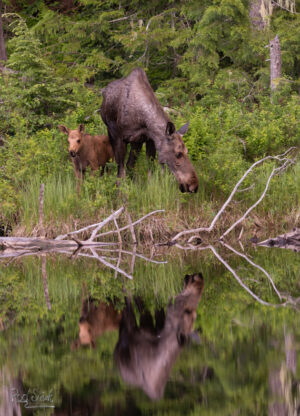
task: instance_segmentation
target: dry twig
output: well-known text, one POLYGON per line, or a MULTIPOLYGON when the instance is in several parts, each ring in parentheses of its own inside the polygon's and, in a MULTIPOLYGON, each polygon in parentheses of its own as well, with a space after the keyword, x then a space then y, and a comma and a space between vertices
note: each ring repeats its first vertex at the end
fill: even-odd
MULTIPOLYGON (((297 148, 292 147, 282 154, 275 156, 268 156, 253 163, 247 171, 243 175, 234 187, 230 195, 226 201, 216 215, 212 221, 209 227, 201 227, 193 229, 185 230, 181 231, 172 238, 171 243, 175 242, 181 237, 185 235, 193 234, 203 232, 211 232, 214 228, 216 223, 229 204, 232 200, 239 187, 245 179, 254 168, 268 160, 278 161, 282 163, 278 168, 274 168, 271 173, 269 177, 264 191, 260 197, 246 212, 241 218, 232 225, 229 229, 224 232, 220 238, 221 239, 236 227, 240 223, 244 220, 247 216, 261 201, 264 197, 267 191, 270 182, 273 176, 282 172, 290 165, 295 162, 295 158, 291 159, 285 156, 297 148)), ((187 242, 190 243, 199 236, 194 235, 189 238, 187 242)))

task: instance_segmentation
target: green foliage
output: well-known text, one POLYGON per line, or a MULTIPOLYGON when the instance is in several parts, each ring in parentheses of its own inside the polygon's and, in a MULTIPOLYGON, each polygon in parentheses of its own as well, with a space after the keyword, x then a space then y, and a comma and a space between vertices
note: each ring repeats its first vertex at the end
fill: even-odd
POLYGON ((226 196, 242 173, 253 161, 266 155, 278 153, 290 146, 299 144, 299 98, 296 94, 300 71, 296 53, 299 34, 299 17, 282 9, 274 9, 270 27, 263 31, 252 28, 249 19, 249 1, 239 0, 195 1, 184 2, 176 1, 110 1, 103 3, 91 0, 65 5, 47 3, 42 0, 33 4, 22 3, 21 10, 11 5, 3 19, 7 34, 8 68, 0 79, 1 108, 0 133, 4 140, 0 155, 0 188, 7 197, 1 201, 1 221, 8 222, 25 221, 27 229, 37 220, 37 197, 39 184, 43 182, 47 185, 45 205, 47 221, 54 223, 71 218, 88 218, 119 206, 120 202, 128 204, 128 209, 143 213, 148 210, 163 208, 185 217, 195 217, 193 210, 200 206, 205 208, 208 217, 213 214, 211 200, 226 196), (100 116, 101 89, 110 81, 128 73, 135 65, 144 67, 162 105, 170 108, 170 115, 178 127, 190 119, 190 129, 184 140, 200 178, 199 194, 195 196, 178 195, 177 186, 173 177, 155 167, 150 178, 147 174, 147 162, 143 153, 130 179, 125 178, 118 193, 115 183, 116 165, 112 164, 105 178, 93 177, 88 173, 79 197, 75 196, 72 166, 68 159, 66 137, 56 130, 59 122, 75 129, 79 123, 86 123, 86 131, 92 134, 107 133, 100 116), (270 104, 268 50, 265 46, 276 32, 280 35, 283 66, 283 77, 270 104))
POLYGON ((27 26, 23 18, 16 16, 13 16, 17 18, 11 24, 11 29, 14 36, 8 43, 8 51, 10 52, 7 66, 11 71, 1 81, 1 94, 9 98, 4 103, 6 110, 13 119, 14 113, 17 109, 19 117, 29 117, 27 126, 31 130, 44 126, 48 122, 50 118, 74 106, 74 101, 70 98, 72 91, 71 86, 67 84, 63 78, 57 75, 52 63, 44 55, 42 49, 42 44, 27 26))

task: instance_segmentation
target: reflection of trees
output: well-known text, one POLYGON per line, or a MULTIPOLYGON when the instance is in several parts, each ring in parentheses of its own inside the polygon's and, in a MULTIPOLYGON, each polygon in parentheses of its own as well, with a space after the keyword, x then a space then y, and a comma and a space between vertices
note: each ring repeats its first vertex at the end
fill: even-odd
POLYGON ((290 332, 284 333, 285 351, 285 359, 271 367, 269 375, 269 385, 270 395, 268 416, 290 416, 299 414, 300 398, 300 383, 295 379, 297 362, 295 339, 294 333, 290 332))
POLYGON ((22 412, 21 411, 21 406, 16 400, 12 400, 12 391, 14 390, 22 393, 22 387, 21 383, 19 379, 13 379, 6 366, 1 369, 0 367, 0 379, 2 383, 0 390, 0 415, 7 416, 21 416, 22 412))

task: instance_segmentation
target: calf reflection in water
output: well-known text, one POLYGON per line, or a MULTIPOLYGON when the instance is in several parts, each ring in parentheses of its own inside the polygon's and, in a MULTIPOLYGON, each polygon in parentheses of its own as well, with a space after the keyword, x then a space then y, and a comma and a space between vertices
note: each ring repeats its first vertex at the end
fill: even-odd
POLYGON ((141 388, 152 400, 159 400, 163 395, 166 384, 173 366, 178 355, 189 336, 192 332, 193 324, 196 318, 196 311, 203 290, 204 284, 202 274, 185 275, 183 290, 167 308, 166 315, 162 309, 155 312, 155 326, 150 311, 143 310, 142 302, 136 298, 135 302, 140 312, 140 325, 138 326, 131 301, 126 297, 126 306, 121 313, 116 311, 112 303, 108 304, 101 302, 97 305, 92 299, 83 299, 79 327, 79 338, 73 343, 72 348, 76 348, 80 345, 87 345, 94 348, 96 339, 105 332, 119 329, 119 338, 114 353, 114 358, 125 383, 141 388))
POLYGON ((73 342, 72 349, 78 348, 81 345, 90 346, 94 349, 97 338, 105 332, 109 331, 118 330, 121 319, 121 312, 116 311, 112 303, 107 304, 103 302, 96 303, 92 298, 82 300, 81 314, 79 322, 79 335, 77 340, 73 342))
POLYGON ((164 390, 172 368, 181 349, 191 332, 196 316, 196 310, 203 290, 204 284, 203 279, 201 274, 185 275, 185 283, 183 291, 176 297, 174 303, 168 305, 165 320, 160 312, 156 316, 156 326, 150 324, 147 314, 141 315, 140 326, 138 327, 136 321, 134 312, 131 304, 128 300, 122 314, 122 318, 119 331, 119 339, 115 350, 114 357, 122 377, 125 382, 131 385, 141 388, 151 399, 155 400, 159 399, 163 396, 164 390))

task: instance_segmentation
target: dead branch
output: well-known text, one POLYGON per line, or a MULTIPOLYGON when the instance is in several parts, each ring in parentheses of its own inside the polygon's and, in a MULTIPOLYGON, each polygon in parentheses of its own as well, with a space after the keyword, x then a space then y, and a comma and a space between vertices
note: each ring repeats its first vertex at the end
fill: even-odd
POLYGON ((133 244, 137 244, 137 241, 134 229, 132 222, 131 217, 129 213, 127 213, 128 222, 129 224, 129 228, 131 233, 133 244))
MULTIPOLYGON (((134 226, 140 223, 145 219, 158 212, 163 212, 163 210, 154 211, 146 215, 132 223, 130 215, 128 213, 128 220, 129 224, 121 228, 119 226, 117 220, 124 208, 122 207, 102 221, 58 237, 54 240, 29 237, 0 237, 0 258, 9 258, 13 259, 31 255, 43 255, 50 252, 67 254, 73 259, 79 256, 90 257, 95 258, 107 267, 112 268, 115 272, 115 277, 119 273, 124 275, 131 280, 136 257, 142 258, 144 260, 157 264, 163 264, 168 262, 162 262, 149 259, 141 254, 137 253, 137 241, 134 226), (121 231, 130 229, 134 246, 133 251, 127 251, 122 249, 122 245, 123 241, 121 231), (121 268, 122 256, 123 254, 132 256, 130 270, 130 274, 125 271, 121 268), (112 234, 117 232, 118 238, 118 242, 113 241, 111 242, 95 241, 99 236, 112 234), (98 234, 100 229, 111 221, 113 221, 116 229, 102 234, 98 234), (78 234, 91 230, 90 237, 85 240, 78 240, 78 234), (101 255, 97 250, 113 253, 118 253, 118 258, 101 255), (83 249, 89 249, 92 254, 84 253, 83 249), (119 245, 119 249, 112 249, 111 246, 119 245), (116 261, 116 265, 109 262, 116 261), (70 239, 66 240, 67 236, 70 239)), ((44 285, 46 281, 45 266, 43 269, 44 285)), ((47 291, 45 286, 45 295, 46 297, 47 291)), ((43 201, 41 196, 40 201, 43 201)))
MULTIPOLYGON (((165 212, 165 210, 156 210, 147 214, 138 220, 130 224, 119 229, 120 232, 126 230, 131 227, 136 225, 141 222, 148 217, 160 212, 165 212)), ((105 232, 97 235, 96 238, 105 236, 113 234, 117 232, 116 230, 110 230, 112 231, 105 232)))
POLYGON ((41 237, 45 237, 44 220, 43 206, 44 198, 44 184, 41 184, 40 190, 39 205, 39 225, 41 237))
MULTIPOLYGON (((271 174, 268 179, 265 190, 261 196, 255 204, 247 210, 245 214, 235 223, 220 237, 221 239, 231 231, 237 225, 244 220, 247 216, 261 201, 264 197, 266 193, 269 186, 270 181, 275 174, 278 174, 284 170, 295 161, 295 158, 291 159, 286 157, 284 157, 292 151, 296 149, 295 147, 292 147, 282 154, 275 156, 268 156, 253 163, 247 171, 243 175, 234 187, 230 195, 226 201, 216 215, 212 221, 209 227, 201 227, 193 229, 184 230, 175 235, 172 239, 170 243, 174 243, 181 237, 185 235, 193 234, 203 232, 210 232, 214 229, 215 225, 220 217, 227 207, 232 200, 239 187, 245 179, 254 168, 268 160, 272 160, 281 162, 283 164, 277 168, 274 168, 271 174)), ((199 237, 195 236, 189 237, 188 243, 191 243, 194 239, 199 237)))
POLYGON ((57 236, 55 240, 62 240, 72 235, 81 233, 91 229, 94 228, 94 230, 91 235, 89 239, 92 242, 95 238, 96 233, 105 225, 114 218, 116 218, 120 215, 124 208, 125 207, 121 207, 120 209, 116 211, 104 220, 104 221, 87 226, 75 231, 71 232, 67 234, 57 236), (96 232, 94 231, 97 230, 96 232))
POLYGON ((111 20, 108 21, 108 23, 113 23, 126 20, 129 19, 137 14, 137 12, 136 12, 132 14, 131 15, 118 18, 111 20))
POLYGON ((272 178, 277 172, 281 171, 282 166, 278 168, 274 168, 268 178, 265 188, 263 192, 257 201, 250 207, 248 209, 241 218, 240 218, 233 224, 221 235, 220 240, 221 240, 229 233, 239 224, 245 220, 245 219, 248 215, 255 207, 259 205, 259 204, 263 199, 264 198, 269 187, 270 182, 272 178))

